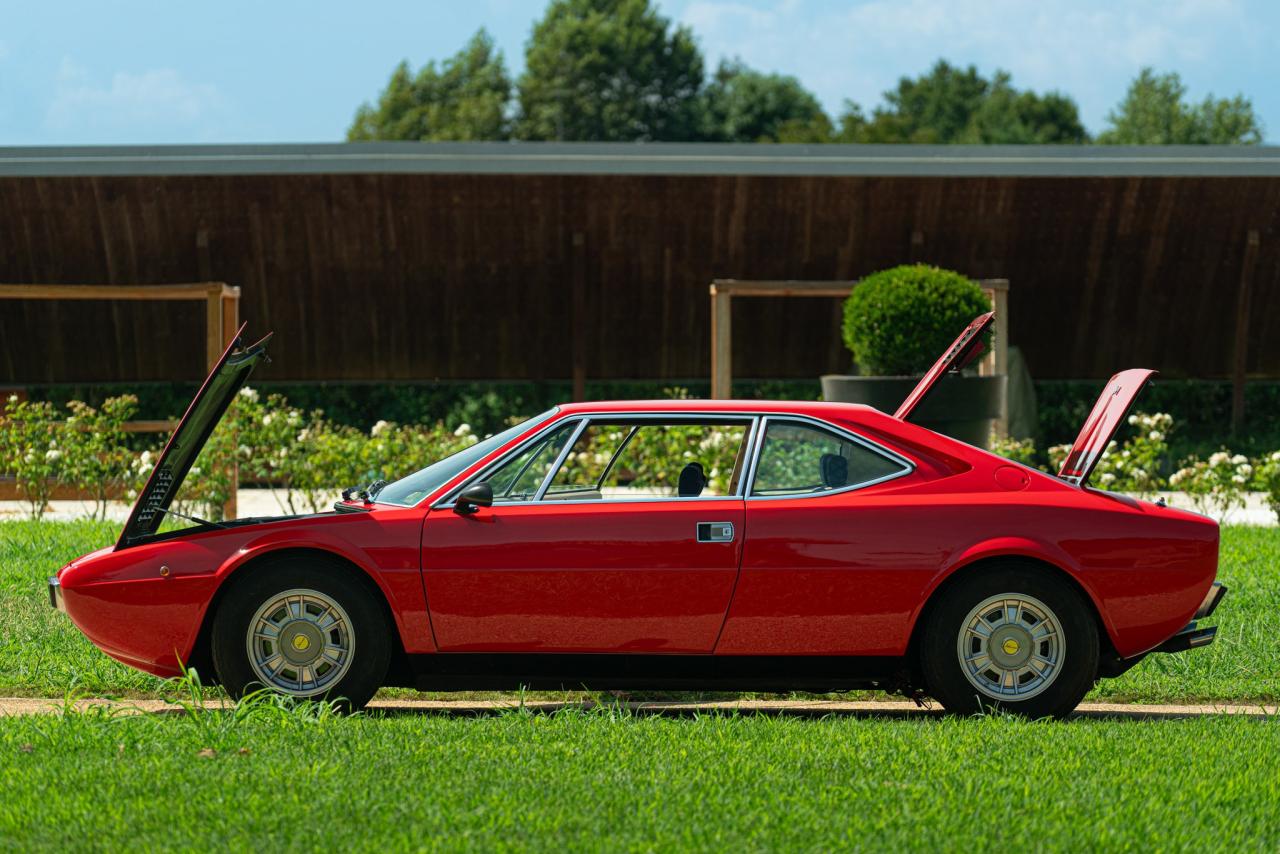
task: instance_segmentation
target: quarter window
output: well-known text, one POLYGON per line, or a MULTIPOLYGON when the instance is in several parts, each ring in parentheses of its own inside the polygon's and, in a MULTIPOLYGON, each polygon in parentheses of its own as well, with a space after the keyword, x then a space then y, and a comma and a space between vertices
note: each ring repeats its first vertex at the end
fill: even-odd
POLYGON ((751 492, 752 496, 777 496, 814 494, 877 482, 908 471, 908 466, 862 444, 815 426, 798 422, 770 419, 768 423, 751 492))

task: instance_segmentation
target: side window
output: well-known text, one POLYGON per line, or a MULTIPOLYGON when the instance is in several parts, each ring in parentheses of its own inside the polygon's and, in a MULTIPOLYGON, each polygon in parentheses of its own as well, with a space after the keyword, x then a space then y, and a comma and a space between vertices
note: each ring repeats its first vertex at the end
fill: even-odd
POLYGON ((770 496, 812 494, 874 482, 907 471, 907 466, 865 446, 818 427, 798 422, 770 419, 767 424, 751 494, 755 496, 770 496))
POLYGON ((486 478, 493 490, 495 503, 505 503, 531 501, 577 426, 578 421, 571 421, 557 428, 537 442, 510 458, 486 478))
POLYGON ((740 479, 749 422, 744 420, 707 421, 703 423, 638 420, 594 421, 580 435, 546 493, 545 500, 626 500, 631 499, 717 497, 735 494, 740 479))

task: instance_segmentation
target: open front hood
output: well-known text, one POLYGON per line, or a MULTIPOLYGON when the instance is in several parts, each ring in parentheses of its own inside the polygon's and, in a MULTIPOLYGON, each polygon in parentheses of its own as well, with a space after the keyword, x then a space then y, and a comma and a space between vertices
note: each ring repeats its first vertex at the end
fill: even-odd
POLYGON ((168 441, 137 500, 116 546, 117 550, 133 545, 155 533, 196 458, 237 393, 243 386, 255 365, 267 356, 265 349, 271 335, 246 348, 241 343, 243 324, 203 384, 168 441))
POLYGON ((1127 415, 1136 397, 1155 375, 1157 371, 1145 369, 1129 369, 1116 374, 1110 379, 1083 426, 1058 474, 1063 480, 1083 486, 1101 458, 1108 444, 1127 415))
POLYGON ((914 410, 920 406, 946 372, 959 372, 983 351, 982 335, 994 321, 995 313, 989 312, 974 318, 933 365, 899 407, 892 417, 905 421, 914 410))

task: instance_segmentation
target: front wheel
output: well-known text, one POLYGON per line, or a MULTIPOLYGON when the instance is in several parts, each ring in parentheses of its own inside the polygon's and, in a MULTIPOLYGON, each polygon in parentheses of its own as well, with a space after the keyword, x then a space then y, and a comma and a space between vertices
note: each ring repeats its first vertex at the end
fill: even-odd
POLYGON ((370 590, 347 570, 322 558, 288 557, 243 570, 251 574, 236 581, 217 608, 212 629, 212 658, 222 685, 237 699, 253 689, 266 688, 298 699, 329 699, 339 702, 345 710, 362 708, 381 685, 391 658, 390 628, 381 605, 370 590))
POLYGON ((943 592, 926 625, 921 647, 921 664, 928 690, 952 714, 1002 710, 1032 717, 1062 717, 1070 713, 1090 689, 1096 677, 1099 654, 1098 630, 1089 604, 1073 586, 1033 565, 1023 564, 982 571, 963 578, 943 592))

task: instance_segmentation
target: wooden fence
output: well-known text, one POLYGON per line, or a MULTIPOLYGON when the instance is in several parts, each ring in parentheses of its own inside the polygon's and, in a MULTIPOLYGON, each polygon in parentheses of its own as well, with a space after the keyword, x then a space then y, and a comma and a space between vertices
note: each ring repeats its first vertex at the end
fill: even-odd
MULTIPOLYGON (((1008 332, 1038 379, 1105 377, 1120 367, 1153 366, 1168 376, 1229 377, 1237 365, 1250 377, 1280 377, 1280 178, 1051 178, 355 174, 0 178, 0 281, 136 283, 221 280, 242 287, 241 311, 253 334, 275 330, 271 363, 255 378, 283 380, 369 380, 696 378, 710 373, 708 282, 718 278, 851 280, 889 265, 915 260, 953 268, 977 278, 1007 277, 1018 290, 1008 332)), ((205 358, 188 331, 200 326, 199 307, 11 302, 0 303, 0 384, 199 379, 205 358)), ((847 368, 837 301, 745 302, 735 314, 734 366, 740 378, 810 377, 847 368)))

